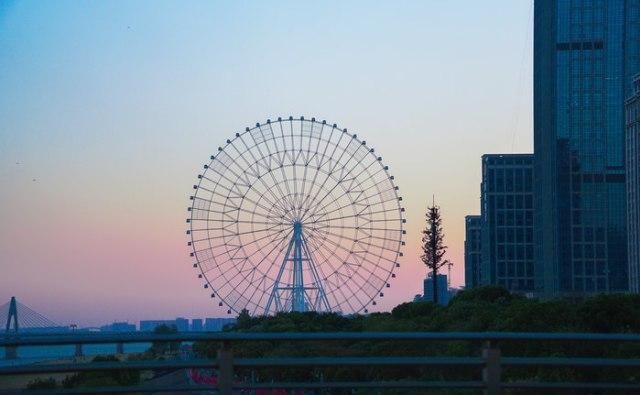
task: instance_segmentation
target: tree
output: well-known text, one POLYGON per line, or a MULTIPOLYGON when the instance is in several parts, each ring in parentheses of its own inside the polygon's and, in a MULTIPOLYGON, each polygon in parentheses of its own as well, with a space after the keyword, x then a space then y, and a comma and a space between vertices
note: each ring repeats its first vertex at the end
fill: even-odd
MULTIPOLYGON (((180 346, 180 342, 176 342, 154 341, 150 349, 153 355, 161 355, 167 352, 176 352, 180 346)), ((178 332, 175 325, 171 325, 161 324, 163 325, 156 326, 154 330, 154 334, 175 334, 178 332)))
POLYGON ((423 262, 432 273, 433 285, 433 302, 438 304, 437 279, 438 270, 446 265, 451 265, 450 261, 444 258, 448 247, 444 243, 444 234, 440 212, 440 207, 434 203, 427 209, 426 218, 426 226, 423 232, 422 243, 422 250, 423 254, 421 258, 423 262))

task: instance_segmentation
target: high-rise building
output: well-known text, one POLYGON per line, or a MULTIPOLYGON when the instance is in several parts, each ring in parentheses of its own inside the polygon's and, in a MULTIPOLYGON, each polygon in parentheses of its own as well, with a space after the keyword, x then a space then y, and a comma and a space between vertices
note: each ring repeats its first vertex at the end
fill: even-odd
MULTIPOLYGON (((449 293, 447 275, 439 274, 437 276, 437 286, 438 304, 443 305, 448 304, 450 298, 449 293)), ((423 282, 423 300, 433 302, 433 277, 430 273, 429 275, 423 282)))
POLYGON ((627 219, 628 241, 629 283, 629 288, 631 292, 640 293, 640 75, 637 75, 633 80, 634 94, 626 101, 626 157, 627 165, 626 170, 627 174, 626 178, 627 182, 627 219))
POLYGON ((477 215, 469 215, 465 217, 465 243, 464 241, 465 253, 464 259, 465 261, 465 288, 472 288, 477 287, 480 283, 481 245, 481 216, 477 215))
POLYGON ((532 293, 534 289, 533 200, 533 154, 489 154, 482 157, 481 214, 481 245, 482 253, 480 267, 480 283, 484 285, 490 284, 502 286, 512 291, 532 293))
POLYGON ((628 289, 624 116, 624 101, 630 96, 632 76, 640 71, 640 0, 536 0, 534 8, 534 72, 535 234, 536 286, 543 296, 570 295, 580 296, 595 292, 624 291, 628 289))

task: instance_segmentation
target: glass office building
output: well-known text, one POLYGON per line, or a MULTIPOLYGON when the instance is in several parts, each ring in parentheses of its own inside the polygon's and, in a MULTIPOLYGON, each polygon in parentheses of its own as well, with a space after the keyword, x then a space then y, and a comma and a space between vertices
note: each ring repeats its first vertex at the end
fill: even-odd
POLYGON ((499 285, 516 292, 531 293, 534 289, 533 200, 533 154, 497 154, 482 156, 481 212, 481 245, 482 253, 480 269, 480 283, 499 285))
POLYGON ((581 295, 595 292, 624 291, 628 289, 625 161, 625 138, 624 101, 631 95, 631 77, 640 71, 640 0, 536 0, 534 4, 534 82, 535 222, 536 289, 542 296, 581 295))
POLYGON ((465 252, 464 258, 465 262, 465 288, 473 288, 480 285, 480 277, 481 247, 481 216, 477 215, 469 215, 465 217, 465 240, 464 244, 465 252))
MULTIPOLYGON (((438 304, 443 305, 447 305, 450 299, 450 295, 448 287, 448 279, 447 275, 439 274, 437 276, 437 290, 438 304)), ((431 272, 423 282, 423 301, 428 301, 433 302, 433 277, 431 272)))
POLYGON ((627 166, 627 218, 628 240, 629 282, 629 288, 631 292, 640 293, 640 74, 634 78, 633 86, 634 90, 633 96, 628 99, 626 103, 626 152, 627 156, 626 160, 627 166))

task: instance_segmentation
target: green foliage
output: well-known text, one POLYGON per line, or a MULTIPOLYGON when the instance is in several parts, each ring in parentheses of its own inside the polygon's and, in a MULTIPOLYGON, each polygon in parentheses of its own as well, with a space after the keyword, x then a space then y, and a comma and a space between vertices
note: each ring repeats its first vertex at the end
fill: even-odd
POLYGON ((509 291, 502 287, 489 285, 490 286, 485 286, 461 291, 457 293, 450 303, 467 302, 478 302, 503 303, 511 301, 516 296, 510 293, 509 291))
POLYGON ((404 303, 397 306, 392 310, 392 317, 396 319, 406 319, 431 316, 436 310, 440 308, 440 306, 432 302, 419 301, 415 302, 404 303))
POLYGON ((589 299, 583 303, 579 310, 579 315, 582 320, 581 325, 586 331, 590 332, 613 333, 611 332, 628 333, 626 332, 636 333, 640 332, 640 295, 606 294, 602 294, 589 299))
MULTIPOLYGON (((127 386, 136 384, 140 382, 140 372, 137 370, 120 369, 122 370, 87 372, 80 372, 66 377, 61 383, 64 388, 100 387, 119 386, 127 386)), ((97 356, 93 358, 92 363, 97 362, 115 362, 120 361, 114 356, 111 355, 107 356, 97 356)))
MULTIPOLYGON (((459 292, 446 306, 421 301, 400 304, 389 313, 346 316, 308 312, 281 313, 271 317, 252 317, 246 312, 241 313, 235 325, 230 326, 226 331, 259 332, 321 332, 474 331, 543 332, 640 332, 640 295, 601 295, 585 300, 556 299, 546 300, 528 299, 494 285, 459 292)), ((482 345, 478 342, 466 341, 446 342, 404 341, 316 341, 292 342, 250 341, 233 344, 234 355, 238 357, 379 356, 459 356, 480 355, 482 345)), ((238 369, 239 377, 255 377, 257 381, 328 380, 480 380, 478 369, 473 368, 407 367, 331 367, 310 369, 277 368, 238 369)), ((640 358, 640 345, 616 343, 542 342, 500 342, 503 356, 603 356, 631 358, 640 358)), ((504 373, 505 380, 531 379, 596 381, 601 380, 639 380, 640 376, 635 370, 602 368, 597 370, 564 368, 514 367, 504 373)), ((197 354, 215 357, 220 344, 196 342, 193 349, 197 354)))
MULTIPOLYGON (((153 342, 151 347, 148 352, 152 358, 160 356, 168 352, 170 353, 177 352, 180 346, 180 342, 153 342)), ((154 333, 159 334, 174 334, 178 332, 176 326, 173 325, 169 326, 164 324, 158 326, 154 329, 154 333)))
POLYGON ((36 378, 35 380, 31 381, 27 384, 27 389, 32 390, 34 390, 55 389, 57 386, 56 380, 51 377, 46 379, 36 378))

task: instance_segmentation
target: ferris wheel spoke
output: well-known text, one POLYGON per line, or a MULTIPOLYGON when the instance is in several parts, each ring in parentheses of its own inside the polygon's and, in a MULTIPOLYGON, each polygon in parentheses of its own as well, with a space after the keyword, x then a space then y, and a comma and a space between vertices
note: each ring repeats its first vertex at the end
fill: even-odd
MULTIPOLYGON (((320 204, 328 197, 329 197, 338 186, 342 186, 341 184, 349 174, 348 172, 344 177, 336 181, 335 185, 323 195, 323 197, 316 202, 316 206, 314 207, 313 211, 309 210, 313 213, 324 210, 328 206, 332 204, 332 201, 323 206, 320 204)), ((354 198, 346 192, 341 196, 348 196, 352 203, 354 198)), ((353 183, 347 187, 346 191, 349 191, 352 186, 353 183)), ((360 195, 365 192, 360 190, 360 195)), ((356 196, 357 199, 360 196, 356 196)), ((309 212, 305 212, 305 216, 306 214, 309 212)))
MULTIPOLYGON (((324 234, 328 236, 332 236, 342 240, 343 236, 335 234, 335 233, 329 231, 323 230, 315 230, 319 233, 324 234)), ((380 239, 380 240, 397 242, 395 241, 397 240, 381 237, 368 235, 367 238, 380 239)), ((390 251, 396 251, 377 244, 370 244, 370 246, 375 246, 379 248, 380 249, 382 249, 390 251)), ((385 257, 380 257, 385 260, 386 260, 390 263, 397 263, 393 260, 389 259, 385 257)))
MULTIPOLYGON (((358 268, 350 274, 353 276, 358 274, 360 268, 362 269, 381 282, 386 283, 386 281, 378 276, 374 271, 370 270, 368 266, 360 264, 355 264, 345 261, 343 265, 351 266, 355 266, 358 268)), ((353 256, 353 252, 338 243, 335 243, 330 241, 335 247, 343 250, 353 256)), ((363 257, 361 257, 362 260, 372 265, 376 268, 380 267, 378 264, 367 259, 363 257)), ((381 258, 383 257, 378 257, 381 258)))
POLYGON ((211 190, 206 187, 200 186, 197 188, 208 192, 214 196, 216 195, 222 197, 224 200, 224 208, 229 207, 235 209, 241 208, 242 201, 247 201, 257 207, 259 207, 269 213, 270 209, 262 204, 250 198, 238 191, 235 191, 219 184, 216 186, 222 186, 226 190, 228 194, 226 196, 218 192, 211 190), (240 204, 233 203, 229 203, 235 200, 240 200, 240 204))
MULTIPOLYGON (((252 270, 258 270, 258 269, 260 265, 273 251, 278 248, 279 244, 276 244, 266 256, 256 265, 255 264, 252 270)), ((229 279, 228 280, 229 283, 233 282, 238 276, 242 276, 243 274, 243 268, 240 268, 240 270, 237 270, 235 274, 229 279)), ((219 267, 227 263, 232 263, 234 260, 232 259, 227 261, 226 261, 219 265, 218 264, 219 267)), ((280 243, 284 240, 286 240, 286 237, 281 239, 280 243)), ((239 260, 240 259, 235 259, 235 260, 239 260)), ((247 260, 249 259, 245 259, 245 261, 247 260)))
MULTIPOLYGON (((217 167, 212 165, 207 169, 213 172, 220 177, 220 179, 224 180, 228 182, 230 186, 228 186, 218 181, 213 180, 205 174, 201 175, 201 178, 210 182, 214 187, 222 186, 224 189, 229 190, 232 188, 240 186, 248 187, 249 183, 250 183, 248 179, 242 179, 242 176, 233 171, 230 167, 225 167, 225 170, 229 172, 232 175, 236 177, 236 182, 227 176, 226 172, 219 171, 217 167), (242 180, 244 184, 239 184, 237 180, 242 180)), ((238 188, 238 193, 242 194, 241 192, 238 188)))
MULTIPOLYGON (((280 182, 277 181, 273 173, 273 167, 270 162, 270 165, 267 172, 271 178, 275 187, 280 196, 277 196, 273 190, 272 186, 267 185, 267 184, 262 177, 261 181, 265 189, 269 190, 272 195, 277 202, 287 202, 287 196, 284 192, 280 186, 280 182)), ((278 159, 277 158, 277 163, 282 166, 284 163, 278 152, 276 151, 275 155, 278 159)), ((266 147, 269 153, 269 157, 274 156, 269 147, 265 142, 266 147)), ((273 130, 269 123, 269 127, 273 135, 273 130)))
MULTIPOLYGON (((344 215, 336 217, 330 217, 322 219, 316 219, 312 221, 309 221, 309 223, 315 224, 328 222, 345 219, 354 218, 360 218, 364 219, 368 222, 376 222, 380 220, 375 220, 367 218, 367 216, 377 215, 379 214, 396 212, 400 210, 396 209, 391 209, 381 210, 373 212, 364 213, 364 210, 370 206, 364 207, 364 209, 357 213, 352 215, 344 215)), ((383 222, 391 222, 391 219, 387 220, 383 220, 383 222)), ((350 206, 344 206, 341 208, 346 208, 350 206)), ((396 221, 399 219, 393 219, 396 221)))
MULTIPOLYGON (((355 162, 353 166, 349 166, 349 164, 353 158, 352 157, 350 152, 345 161, 346 162, 342 162, 342 158, 344 157, 344 154, 348 152, 350 146, 356 146, 354 153, 358 151, 361 147, 353 137, 349 142, 347 146, 343 148, 343 151, 331 170, 328 172, 329 176, 325 183, 328 179, 333 178, 338 180, 330 192, 346 180, 351 182, 355 181, 357 176, 347 179, 347 176, 351 175, 354 169, 363 167, 366 168, 371 165, 364 166, 364 162, 361 161, 356 163, 355 162), (338 167, 340 167, 340 175, 334 178, 334 175, 338 167)), ((321 202, 328 196, 326 195, 318 201, 321 202)), ((375 164, 375 161, 371 162, 375 164)))
MULTIPOLYGON (((260 145, 250 133, 249 133, 255 145, 254 146, 258 151, 260 158, 257 158, 253 153, 249 146, 244 140, 243 135, 239 137, 240 140, 246 148, 246 152, 249 152, 253 160, 252 164, 247 163, 247 166, 251 167, 254 163, 256 167, 256 174, 254 178, 261 183, 261 184, 265 189, 265 191, 269 193, 273 199, 269 202, 275 206, 280 206, 281 197, 277 196, 274 192, 273 188, 265 182, 263 177, 264 173, 260 175, 260 165, 261 161, 263 161, 265 157, 271 158, 271 156, 265 156, 260 147, 260 145)), ((263 169, 270 173, 272 169, 271 159, 269 159, 269 163, 266 165, 262 164, 263 169)), ((276 183, 277 188, 279 189, 279 185, 276 183)), ((286 212, 286 209, 282 210, 286 212)))
MULTIPOLYGON (((326 173, 326 175, 319 188, 319 190, 323 190, 328 181, 332 179, 332 175, 337 168, 341 163, 341 161, 347 151, 344 147, 339 154, 340 155, 337 159, 332 166, 326 173)), ((342 133, 337 144, 334 147, 332 154, 329 156, 332 158, 336 151, 340 142, 347 133, 342 133)), ((317 202, 318 205, 334 190, 337 185, 330 189, 324 197, 317 202)), ((353 143, 353 139, 350 139, 347 144, 347 147, 353 143)), ((330 164, 331 158, 327 160, 330 164)))
POLYGON ((223 219, 194 219, 191 221, 217 222, 235 224, 242 224, 263 225, 274 225, 274 223, 272 222, 250 221, 244 220, 239 220, 231 221, 223 219))
POLYGON ((226 236, 233 237, 240 236, 250 234, 265 232, 271 231, 282 225, 277 225, 267 228, 260 229, 252 231, 238 232, 232 232, 227 229, 234 224, 232 223, 228 226, 224 227, 209 227, 205 228, 193 229, 193 231, 225 231, 231 233, 226 236))
MULTIPOLYGON (((358 201, 366 201, 366 204, 357 203, 353 201, 350 205, 344 205, 331 210, 332 211, 326 211, 321 215, 316 218, 321 218, 325 215, 327 215, 345 208, 351 205, 366 207, 374 207, 380 205, 384 205, 387 203, 395 202, 397 204, 398 199, 394 189, 392 196, 382 195, 375 193, 368 195, 363 196, 364 192, 388 180, 381 180, 376 183, 360 191, 360 195, 358 197, 358 201), (368 201, 370 200, 375 200, 372 202, 368 201)), ((314 210, 311 216, 317 212, 321 212, 331 205, 331 201, 325 205, 321 207, 314 210)))
MULTIPOLYGON (((386 207, 388 203, 393 203, 397 202, 397 198, 392 198, 392 199, 370 203, 366 205, 362 205, 356 204, 357 207, 362 207, 362 209, 354 215, 369 215, 369 213, 365 213, 365 210, 368 209, 379 206, 386 207)), ((312 220, 314 221, 309 221, 309 223, 319 223, 324 222, 329 220, 322 219, 328 215, 336 212, 336 211, 340 212, 342 210, 355 205, 351 204, 352 205, 345 205, 319 215, 312 220)), ((381 213, 398 211, 402 212, 400 208, 395 208, 386 210, 378 211, 381 213)))
MULTIPOLYGON (((258 270, 261 264, 280 246, 280 248, 274 257, 281 257, 288 244, 288 237, 282 237, 276 246, 256 264, 254 266, 254 270, 258 270)), ((243 294, 247 292, 252 284, 248 284, 242 292, 243 294)), ((250 299, 254 299, 253 298, 259 287, 254 287, 254 290, 250 299)), ((264 278, 270 279, 269 275, 264 274, 264 278)))
MULTIPOLYGON (((344 301, 348 304, 351 309, 355 311, 354 307, 350 303, 351 298, 345 294, 343 288, 338 284, 333 284, 328 280, 329 276, 321 272, 324 280, 326 284, 331 285, 331 290, 326 294, 333 296, 333 293, 338 292, 342 295, 344 301)), ((330 262, 329 258, 323 254, 319 247, 314 245, 316 241, 310 240, 309 241, 310 244, 315 247, 315 251, 317 251, 317 254, 321 256, 324 262, 330 262)), ((338 268, 332 267, 332 274, 337 273, 338 268)), ((329 256, 332 256, 331 251, 329 251, 329 256)), ((322 270, 322 265, 319 265, 320 270, 322 270)))
MULTIPOLYGON (((346 133, 341 131, 338 134, 338 141, 336 142, 328 141, 323 154, 321 157, 321 162, 317 165, 318 169, 323 165, 327 164, 327 163, 331 165, 332 159, 337 151, 342 140, 346 133), (327 155, 324 154, 329 146, 332 146, 331 154, 327 155)), ((344 154, 344 149, 340 154, 340 158, 325 172, 325 176, 321 182, 319 182, 319 191, 324 189, 325 185, 331 177, 332 172, 333 172, 339 163, 341 158, 344 154)), ((330 140, 333 136, 335 131, 339 130, 334 126, 331 133, 330 140)), ((308 196, 312 196, 311 192, 308 196)))
POLYGON ((260 242, 266 239, 271 239, 272 243, 276 238, 277 236, 287 231, 287 229, 283 229, 278 231, 274 234, 269 234, 265 236, 263 236, 248 242, 244 242, 242 245, 238 245, 232 244, 227 243, 227 246, 232 245, 234 248, 229 249, 227 252, 229 253, 232 251, 236 250, 234 254, 238 251, 242 250, 242 249, 252 245, 260 242))
POLYGON ((301 181, 301 186, 300 195, 297 199, 296 206, 296 214, 297 218, 300 218, 303 206, 303 198, 305 195, 306 179, 307 177, 308 167, 306 163, 305 164, 301 181))
MULTIPOLYGON (((335 125, 334 125, 329 133, 329 136, 326 140, 326 144, 324 144, 323 151, 321 155, 319 152, 320 144, 322 141, 322 133, 318 140, 315 157, 316 155, 319 159, 319 162, 316 162, 317 167, 311 186, 316 185, 317 177, 320 173, 320 165, 324 163, 326 157, 327 150, 330 146, 334 146, 334 153, 337 146, 337 144, 332 144, 332 139, 337 129, 335 125)), ((315 196, 315 194, 312 187, 303 202, 303 205, 306 205, 310 197, 315 196)), ((344 135, 340 132, 340 136, 344 135)), ((321 131, 325 129, 323 128, 321 131)))
MULTIPOLYGON (((347 173, 343 178, 336 182, 333 188, 318 201, 317 204, 321 208, 317 208, 313 211, 315 212, 321 211, 333 203, 330 202, 321 207, 320 205, 330 194, 336 188, 345 180, 349 173, 347 173)), ((376 183, 370 186, 363 189, 360 193, 362 194, 370 189, 374 186, 385 181, 385 179, 381 179, 376 183)), ((380 172, 385 170, 379 170, 370 177, 371 179, 380 172)), ((364 170, 354 176, 359 177, 364 171, 364 170)))
MULTIPOLYGON (((290 152, 293 148, 293 145, 289 146, 285 134, 282 124, 281 122, 279 125, 283 146, 283 160, 280 165, 281 175, 286 189, 287 195, 282 197, 286 199, 287 196, 291 196, 290 182, 284 170, 284 163, 286 163, 287 159, 291 159, 290 162, 293 163, 293 161, 290 157, 290 152)), ((289 202, 291 207, 291 202, 289 202)))
MULTIPOLYGON (((375 232, 376 231, 385 231, 389 229, 387 228, 377 228, 361 226, 356 229, 356 230, 369 231, 375 232)), ((325 228, 342 229, 354 229, 354 227, 353 226, 333 225, 327 225, 323 227, 325 228)), ((374 221, 370 221, 368 222, 372 222, 374 221)))
MULTIPOLYGON (((248 189, 244 192, 237 187, 235 191, 233 187, 238 185, 237 181, 235 183, 216 169, 213 169, 210 167, 211 170, 220 175, 220 177, 231 183, 231 187, 218 183, 204 175, 202 175, 202 178, 205 179, 215 185, 215 187, 222 187, 227 193, 227 200, 233 195, 233 199, 242 199, 249 200, 249 202, 263 209, 263 210, 270 211, 267 207, 252 200, 246 197, 246 196, 249 191, 251 184, 249 180, 242 180, 247 184, 242 186, 248 189)), ((264 199, 267 201, 274 207, 278 207, 277 200, 274 202, 268 199, 264 199)), ((215 190, 211 190, 205 187, 199 187, 212 194, 217 194, 215 190)), ((237 180, 241 180, 241 177, 232 171, 228 170, 237 177, 237 180)), ((267 185, 266 190, 271 190, 267 185)), ((219 194, 217 195, 224 196, 223 194, 219 194)))
MULTIPOLYGON (((268 220, 274 220, 278 217, 270 216, 258 211, 253 211, 241 208, 236 208, 223 211, 207 209, 196 209, 201 212, 205 212, 226 217, 229 222, 234 222, 237 220, 229 215, 232 213, 236 213, 238 211, 254 216, 258 216, 268 220)), ((275 224, 280 222, 270 221, 270 224, 275 224)), ((201 218, 197 220, 209 220, 205 218, 201 218)), ((192 218, 192 220, 196 220, 196 218, 192 218)))

